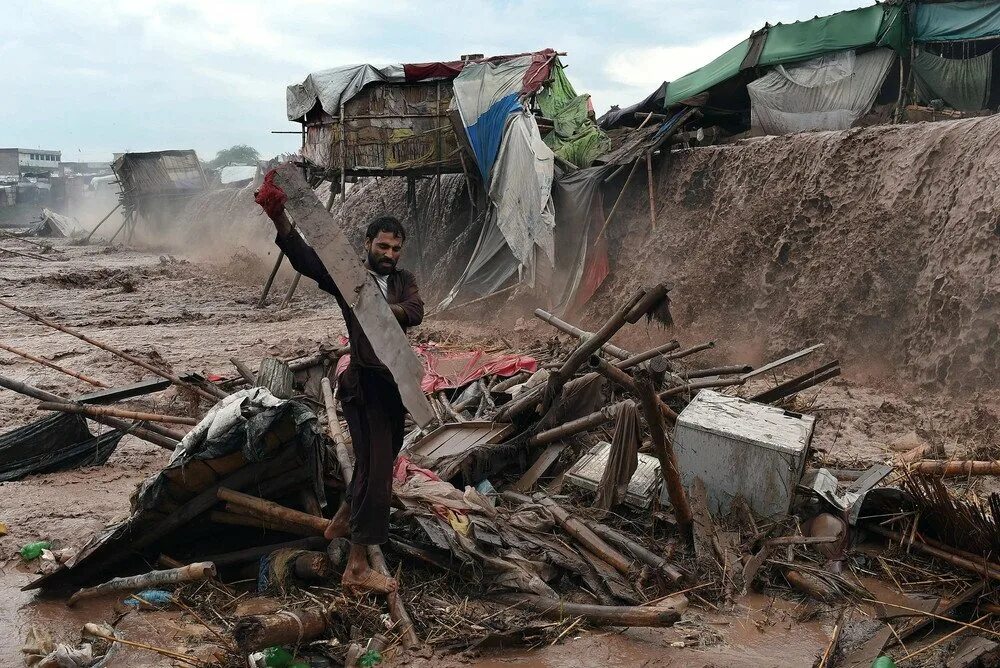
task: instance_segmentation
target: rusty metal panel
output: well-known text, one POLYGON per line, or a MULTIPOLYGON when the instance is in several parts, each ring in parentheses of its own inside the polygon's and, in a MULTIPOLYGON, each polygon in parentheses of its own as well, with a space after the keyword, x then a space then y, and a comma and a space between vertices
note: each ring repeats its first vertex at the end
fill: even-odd
POLYGON ((674 437, 674 448, 684 484, 688 488, 698 476, 705 484, 712 512, 726 512, 736 496, 742 496, 756 512, 768 517, 786 515, 804 468, 806 454, 813 431, 815 418, 703 389, 678 417, 674 437))

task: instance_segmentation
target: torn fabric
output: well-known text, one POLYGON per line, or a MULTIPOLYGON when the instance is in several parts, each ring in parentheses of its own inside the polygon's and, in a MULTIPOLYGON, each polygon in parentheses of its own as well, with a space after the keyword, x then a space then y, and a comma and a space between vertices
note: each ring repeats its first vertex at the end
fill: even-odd
POLYGON ((825 55, 794 67, 778 66, 766 75, 748 84, 747 88, 751 102, 751 126, 766 134, 779 135, 814 130, 837 130, 848 129, 862 116, 870 110, 896 56, 891 49, 881 48, 856 56, 851 51, 825 55))
POLYGON ((972 58, 964 59, 948 59, 923 50, 918 50, 913 61, 914 80, 917 97, 925 105, 936 99, 941 99, 955 110, 972 112, 983 110, 986 106, 991 84, 993 51, 972 58))

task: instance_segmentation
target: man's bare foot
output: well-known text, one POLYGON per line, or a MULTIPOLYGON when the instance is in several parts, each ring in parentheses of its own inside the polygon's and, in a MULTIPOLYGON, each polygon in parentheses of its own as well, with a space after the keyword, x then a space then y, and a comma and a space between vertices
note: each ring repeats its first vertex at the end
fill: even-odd
POLYGON ((362 595, 366 593, 374 593, 389 594, 397 591, 398 585, 395 579, 382 574, 366 566, 359 569, 346 568, 342 580, 342 588, 356 595, 362 595))
POLYGON ((346 503, 343 503, 331 520, 324 532, 324 537, 328 540, 332 540, 346 537, 349 532, 349 521, 350 509, 346 503))

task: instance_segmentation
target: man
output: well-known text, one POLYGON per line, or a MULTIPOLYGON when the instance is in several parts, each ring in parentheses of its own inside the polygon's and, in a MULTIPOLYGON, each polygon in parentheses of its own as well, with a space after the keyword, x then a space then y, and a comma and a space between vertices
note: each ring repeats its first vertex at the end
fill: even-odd
MULTIPOLYGON (((315 251, 283 215, 274 220, 278 235, 275 241, 299 273, 316 281, 320 288, 334 296, 342 310, 350 342, 350 363, 339 379, 339 392, 356 459, 353 479, 345 501, 329 524, 326 533, 328 539, 350 536, 350 552, 342 581, 345 588, 356 593, 372 592, 391 593, 397 589, 395 580, 372 569, 368 561, 367 547, 387 542, 393 463, 402 446, 405 410, 391 372, 381 363, 348 304, 315 251)), ((400 326, 404 329, 420 324, 423 316, 423 306, 413 274, 396 266, 406 237, 404 228, 395 217, 383 216, 371 220, 365 235, 366 267, 378 284, 400 326)))

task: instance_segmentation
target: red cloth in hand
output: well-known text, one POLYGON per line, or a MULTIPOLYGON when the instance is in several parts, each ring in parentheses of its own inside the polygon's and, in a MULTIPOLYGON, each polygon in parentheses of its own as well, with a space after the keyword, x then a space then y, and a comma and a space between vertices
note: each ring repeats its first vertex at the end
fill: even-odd
POLYGON ((264 178, 263 184, 255 194, 255 202, 261 206, 268 217, 274 220, 284 211, 284 206, 288 198, 284 191, 274 183, 274 178, 276 170, 271 169, 264 178))

